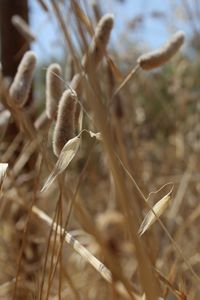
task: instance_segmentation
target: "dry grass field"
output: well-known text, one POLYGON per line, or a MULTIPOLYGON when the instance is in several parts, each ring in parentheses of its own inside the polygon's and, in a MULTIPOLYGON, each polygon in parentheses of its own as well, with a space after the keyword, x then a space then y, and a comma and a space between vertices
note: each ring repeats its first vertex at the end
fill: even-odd
MULTIPOLYGON (((198 54, 193 58, 180 51, 187 38, 182 31, 175 32, 163 47, 154 51, 140 53, 134 48, 125 54, 118 52, 118 47, 112 43, 112 31, 115 25, 115 16, 110 13, 104 14, 97 4, 83 8, 77 0, 71 0, 70 13, 73 23, 73 29, 65 21, 62 3, 56 0, 51 0, 51 13, 62 32, 69 59, 61 63, 53 60, 46 69, 41 70, 35 52, 27 51, 23 56, 14 79, 9 83, 2 68, 0 76, 0 149, 1 153, 0 168, 0 299, 37 299, 104 300, 108 299, 159 300, 200 300, 200 236, 199 232, 200 200, 200 59, 198 54), (46 75, 38 85, 38 76, 42 71, 46 75), (43 86, 38 100, 37 86, 43 86), (27 104, 31 89, 33 101, 27 104), (10 134, 15 127, 15 135, 10 134)), ((18 16, 11 21, 30 43, 36 38, 26 23, 18 16)), ((49 9, 44 2, 38 0, 47 14, 49 9)))

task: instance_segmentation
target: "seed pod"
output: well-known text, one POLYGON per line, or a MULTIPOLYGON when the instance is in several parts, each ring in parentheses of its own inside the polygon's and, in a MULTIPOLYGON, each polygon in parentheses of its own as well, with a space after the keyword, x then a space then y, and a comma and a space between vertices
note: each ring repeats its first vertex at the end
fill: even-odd
POLYGON ((12 23, 22 36, 29 42, 31 42, 35 41, 36 37, 35 36, 32 32, 27 23, 18 15, 16 15, 12 16, 12 20, 11 18, 12 23))
POLYGON ((182 31, 178 31, 178 32, 174 34, 169 42, 162 47, 162 48, 143 55, 138 58, 137 62, 142 69, 146 70, 150 70, 158 67, 165 63, 174 56, 179 49, 182 45, 183 44, 185 35, 182 31))
POLYGON ((76 95, 69 89, 65 91, 64 92, 58 106, 58 114, 56 124, 54 131, 53 140, 53 150, 56 156, 60 156, 59 155, 62 149, 67 142, 68 140, 72 139, 75 135, 74 120, 76 99, 76 95))
POLYGON ((62 74, 62 70, 59 64, 54 63, 49 66, 47 70, 46 77, 46 113, 49 119, 55 119, 56 117, 57 111, 57 107, 63 91, 63 83, 61 79, 62 74))
POLYGON ((106 48, 108 43, 111 31, 113 27, 113 21, 114 23, 113 15, 111 14, 107 14, 102 17, 98 23, 96 28, 94 37, 90 47, 87 55, 83 57, 83 59, 82 64, 86 71, 88 71, 88 68, 92 70, 95 70, 102 59, 105 53, 106 48))
POLYGON ((34 72, 36 64, 36 57, 33 51, 27 51, 24 55, 18 67, 18 69, 13 82, 10 87, 9 91, 10 101, 9 105, 11 106, 13 105, 17 107, 23 107, 27 101, 30 90, 34 72))

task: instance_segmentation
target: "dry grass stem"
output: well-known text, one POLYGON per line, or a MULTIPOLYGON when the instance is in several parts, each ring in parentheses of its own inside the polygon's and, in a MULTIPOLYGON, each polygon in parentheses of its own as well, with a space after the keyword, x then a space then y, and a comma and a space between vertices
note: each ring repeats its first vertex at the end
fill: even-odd
POLYGON ((22 35, 27 41, 28 42, 34 42, 36 40, 36 36, 32 32, 30 28, 26 22, 18 15, 14 15, 12 18, 12 23, 16 28, 22 35))

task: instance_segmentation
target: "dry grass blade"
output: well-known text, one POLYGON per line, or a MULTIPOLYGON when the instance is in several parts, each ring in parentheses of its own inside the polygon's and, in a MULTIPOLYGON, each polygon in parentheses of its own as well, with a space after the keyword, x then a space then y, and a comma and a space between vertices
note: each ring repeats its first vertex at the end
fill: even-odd
POLYGON ((60 154, 56 164, 53 170, 49 176, 41 191, 42 192, 49 188, 50 186, 59 174, 60 174, 67 168, 69 164, 72 160, 76 154, 79 148, 80 144, 80 136, 76 136, 68 141, 63 148, 60 154))
POLYGON ((167 194, 159 201, 153 206, 152 210, 149 211, 145 217, 140 227, 138 232, 140 236, 144 234, 157 219, 157 218, 161 216, 168 206, 171 199, 171 196, 172 190, 167 194))
POLYGON ((117 81, 119 81, 123 80, 123 77, 119 69, 114 62, 112 58, 108 55, 106 55, 106 58, 110 68, 112 72, 112 73, 117 81))
POLYGON ((0 189, 1 189, 3 182, 3 181, 5 177, 8 166, 8 163, 0 163, 0 189))
MULTIPOLYGON (((99 260, 85 247, 68 232, 62 227, 56 223, 44 212, 34 205, 32 208, 32 212, 40 219, 44 221, 48 226, 52 226, 52 229, 57 232, 55 233, 58 235, 63 235, 64 237, 64 241, 70 245, 81 257, 83 259, 93 267, 108 283, 112 283, 113 281, 112 274, 110 270, 99 260)), ((116 289, 119 294, 124 298, 126 299, 130 299, 130 295, 128 295, 123 283, 120 282, 116 282, 116 289)), ((133 291, 132 290, 131 295, 133 300, 143 300, 147 299, 144 296, 140 296, 133 291)))

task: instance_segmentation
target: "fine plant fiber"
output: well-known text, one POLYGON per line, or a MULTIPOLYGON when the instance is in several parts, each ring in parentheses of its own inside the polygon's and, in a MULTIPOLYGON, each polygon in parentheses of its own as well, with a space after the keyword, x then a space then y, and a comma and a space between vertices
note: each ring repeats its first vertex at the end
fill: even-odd
POLYGON ((36 57, 34 52, 32 51, 27 51, 24 55, 18 67, 17 72, 13 81, 13 82, 10 87, 9 92, 10 99, 8 104, 11 106, 18 107, 22 107, 25 105, 29 95, 33 78, 34 73, 36 65, 36 57))
POLYGON ((52 63, 47 69, 46 78, 46 113, 48 118, 51 119, 56 119, 57 110, 58 104, 63 92, 63 83, 61 79, 62 75, 62 70, 60 65, 56 63, 52 63))
POLYGON ((75 136, 75 126, 74 121, 75 117, 76 99, 76 95, 69 89, 65 91, 64 92, 59 103, 57 119, 54 131, 53 140, 53 146, 54 154, 58 157, 60 153, 65 144, 71 139, 75 136))

